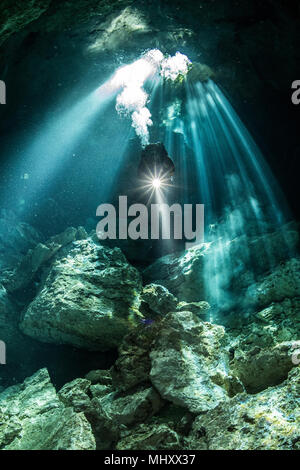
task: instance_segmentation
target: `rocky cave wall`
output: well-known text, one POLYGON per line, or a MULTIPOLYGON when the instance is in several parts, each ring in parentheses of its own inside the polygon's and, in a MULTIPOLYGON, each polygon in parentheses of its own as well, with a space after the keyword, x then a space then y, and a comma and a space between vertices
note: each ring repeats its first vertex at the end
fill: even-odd
MULTIPOLYGON (((82 228, 71 228, 49 240, 37 243, 31 228, 22 224, 23 240, 32 246, 23 256, 15 251, 16 242, 2 262, 6 262, 6 268, 1 274, 0 305, 0 327, 8 346, 10 383, 28 375, 23 383, 9 387, 1 375, 0 388, 0 449, 73 450, 109 449, 128 450, 221 450, 299 450, 299 298, 300 294, 299 257, 289 259, 283 250, 284 238, 281 231, 264 235, 263 239, 253 237, 249 242, 259 275, 256 283, 250 285, 246 266, 238 278, 232 279, 230 290, 248 300, 248 310, 242 309, 241 303, 216 317, 203 289, 203 269, 205 258, 212 256, 212 249, 204 252, 202 247, 182 253, 180 257, 169 255, 158 260, 141 273, 129 265, 121 250, 102 247, 95 237, 89 237, 82 228), (85 371, 78 369, 73 381, 66 374, 64 384, 52 384, 62 363, 68 367, 68 357, 61 351, 57 358, 47 349, 50 373, 36 361, 43 351, 42 342, 71 345, 84 351, 92 349, 93 358, 86 356, 85 371), (261 269, 267 259, 262 247, 266 243, 275 247, 277 267, 270 273, 261 269), (32 298, 22 302, 16 301, 23 287, 32 291, 32 298), (96 355, 96 350, 106 351, 107 362, 96 355), (117 360, 111 353, 117 344, 118 350, 117 360), (22 258, 17 267, 13 256, 22 258), (21 375, 15 366, 22 365, 21 375)), ((236 239, 231 242, 236 264, 242 256, 243 244, 236 239)), ((288 225, 285 233, 297 246, 298 234, 295 226, 288 225)))

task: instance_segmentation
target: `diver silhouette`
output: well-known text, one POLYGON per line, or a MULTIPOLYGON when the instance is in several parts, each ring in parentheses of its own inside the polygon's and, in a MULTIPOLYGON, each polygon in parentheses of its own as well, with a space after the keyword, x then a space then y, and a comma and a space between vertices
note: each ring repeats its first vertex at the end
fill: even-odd
POLYGON ((138 169, 138 174, 139 178, 149 178, 149 176, 154 177, 162 177, 166 180, 172 180, 175 172, 175 166, 173 162, 169 156, 163 144, 159 142, 159 143, 150 144, 145 147, 142 151, 141 156, 141 160, 138 169))

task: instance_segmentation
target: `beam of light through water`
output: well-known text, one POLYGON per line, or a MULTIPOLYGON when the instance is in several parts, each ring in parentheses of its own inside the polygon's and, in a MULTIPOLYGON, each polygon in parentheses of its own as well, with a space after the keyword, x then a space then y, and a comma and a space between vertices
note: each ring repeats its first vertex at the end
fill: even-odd
MULTIPOLYGON (((74 149, 88 130, 92 123, 106 110, 108 106, 116 96, 117 90, 109 85, 108 81, 70 108, 63 112, 61 110, 48 115, 45 121, 36 132, 33 132, 21 155, 21 162, 15 164, 15 171, 19 164, 21 168, 27 168, 27 174, 28 182, 26 190, 26 203, 28 204, 32 198, 36 198, 46 187, 50 186, 53 179, 60 171, 63 167, 72 157, 74 149)), ((16 187, 16 193, 20 192, 19 199, 23 197, 21 188, 16 187)))
MULTIPOLYGON (((194 202, 204 203, 206 208, 206 226, 207 254, 204 258, 204 280, 207 299, 220 309, 229 309, 234 306, 236 301, 233 290, 240 275, 247 272, 247 283, 255 282, 260 272, 273 268, 278 259, 276 247, 267 245, 264 235, 278 229, 282 240, 284 256, 291 255, 290 240, 282 226, 287 220, 288 212, 284 197, 276 181, 256 144, 232 107, 219 88, 211 81, 204 83, 191 83, 186 79, 186 111, 182 118, 173 118, 165 128, 164 140, 170 156, 177 152, 176 169, 179 165, 184 175, 184 186, 189 187, 193 175, 187 168, 187 162, 190 158, 190 166, 196 174, 199 200, 194 202), (253 259, 253 248, 249 245, 254 238, 262 254, 253 259), (183 143, 178 150, 176 130, 181 133, 183 143), (191 151, 187 157, 189 147, 191 151)), ((243 306, 243 298, 238 300, 243 306)))
MULTIPOLYGON (((31 135, 29 144, 22 151, 22 167, 27 169, 23 176, 27 187, 26 199, 37 197, 45 186, 49 186, 67 163, 80 140, 88 135, 89 130, 115 100, 117 111, 129 114, 132 120, 132 126, 144 145, 149 142, 151 121, 155 111, 153 103, 166 113, 164 124, 157 130, 175 164, 175 187, 181 203, 200 203, 205 205, 207 253, 204 257, 204 281, 208 300, 228 309, 233 302, 232 290, 238 276, 246 271, 248 284, 256 280, 256 271, 273 267, 275 258, 274 247, 267 246, 262 235, 282 226, 285 221, 286 209, 283 196, 259 149, 235 111, 218 86, 211 81, 204 83, 190 83, 187 76, 185 83, 186 103, 174 94, 171 104, 165 94, 163 77, 173 80, 181 73, 187 73, 189 61, 185 56, 180 55, 165 59, 160 51, 154 50, 131 64, 121 67, 107 82, 65 111, 50 114, 36 133, 31 135), (257 268, 253 269, 252 251, 249 242, 251 236, 261 240, 262 260, 256 260, 257 268), (269 266, 260 266, 266 259, 269 266), (178 111, 181 106, 186 110, 178 111)), ((95 201, 95 206, 110 199, 119 183, 119 179, 127 168, 128 160, 127 151, 130 132, 125 128, 108 150, 109 165, 103 170, 101 200, 95 201)), ((164 175, 149 174, 147 181, 141 183, 141 189, 149 199, 147 203, 156 202, 163 206, 170 199, 169 182, 164 181, 164 175)), ((115 122, 111 114, 105 117, 106 130, 113 135, 115 122)), ((289 252, 289 242, 282 229, 282 237, 289 252)), ((100 135, 99 147, 110 140, 100 135)), ((22 198, 22 189, 16 189, 22 198)), ((87 166, 93 163, 87 158, 87 166)), ((163 219, 169 215, 162 212, 163 219)))

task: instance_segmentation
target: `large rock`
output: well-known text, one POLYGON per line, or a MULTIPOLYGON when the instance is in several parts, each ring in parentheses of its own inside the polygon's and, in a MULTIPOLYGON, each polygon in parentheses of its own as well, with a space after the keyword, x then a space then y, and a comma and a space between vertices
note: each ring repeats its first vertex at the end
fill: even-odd
POLYGON ((80 226, 78 229, 69 226, 63 233, 52 237, 44 243, 39 243, 27 252, 25 256, 18 262, 16 267, 5 282, 5 286, 8 291, 12 292, 28 287, 41 268, 62 248, 68 245, 77 239, 87 238, 87 235, 80 226))
MULTIPOLYGON (((106 449, 114 447, 122 435, 127 435, 130 429, 148 420, 163 407, 164 401, 150 383, 134 389, 127 393, 122 393, 115 391, 104 394, 96 395, 90 402, 88 407, 85 411, 85 415, 91 424, 97 443, 97 449, 106 449)), ((95 385, 90 388, 92 395, 95 390, 95 385)), ((74 397, 79 393, 74 389, 74 397)))
MULTIPOLYGON (((117 388, 124 391, 149 380, 149 375, 151 367, 151 360, 149 355, 154 341, 159 334, 161 326, 161 322, 169 311, 179 312, 186 311, 190 311, 198 317, 206 317, 209 310, 209 304, 206 302, 195 302, 191 303, 183 302, 178 302, 176 298, 165 288, 155 284, 145 286, 140 297, 141 303, 139 309, 144 315, 139 326, 134 330, 125 336, 119 348, 119 356, 111 370, 113 385, 117 388)), ((174 313, 175 317, 178 314, 174 313)))
POLYGON ((117 446, 118 450, 174 450, 182 449, 180 441, 180 436, 166 424, 154 425, 141 424, 137 427, 128 435, 119 440, 117 446))
POLYGON ((155 284, 149 284, 143 288, 141 295, 141 302, 140 309, 143 313, 143 307, 146 313, 162 315, 175 310, 178 302, 175 296, 168 291, 165 287, 155 284))
POLYGON ((73 407, 74 411, 78 412, 85 411, 89 408, 90 404, 90 398, 88 394, 91 384, 90 380, 78 378, 64 385, 62 389, 59 391, 58 395, 61 401, 67 406, 73 407))
POLYGON ((26 380, 23 384, 11 387, 0 394, 0 448, 9 450, 95 450, 95 442, 90 425, 82 413, 76 414, 71 407, 65 407, 59 399, 51 382, 46 369, 42 369, 26 380))
POLYGON ((114 387, 120 390, 125 391, 130 389, 135 386, 149 381, 149 377, 151 366, 151 361, 149 355, 153 342, 158 333, 160 326, 160 321, 158 320, 148 327, 144 325, 140 325, 134 330, 125 336, 119 348, 119 356, 111 370, 112 382, 114 387))
POLYGON ((25 312, 20 325, 21 329, 25 334, 44 342, 71 344, 78 347, 93 350, 104 351, 117 347, 124 336, 130 329, 134 321, 134 308, 138 302, 141 283, 138 271, 128 264, 120 250, 116 248, 112 250, 103 247, 89 239, 77 241, 63 254, 57 257, 51 267, 37 296, 25 312))
POLYGON ((21 30, 28 24, 35 20, 46 11, 50 3, 50 0, 32 0, 26 4, 22 6, 17 3, 12 4, 9 0, 4 0, 2 7, 2 16, 0 24, 0 45, 11 35, 21 30))
POLYGON ((273 303, 269 306, 256 314, 252 323, 245 325, 240 329, 227 329, 227 332, 230 337, 230 351, 232 356, 231 367, 243 383, 249 393, 256 393, 267 388, 278 384, 284 381, 287 377, 289 372, 295 365, 292 360, 296 341, 299 337, 300 331, 300 304, 298 299, 287 299, 280 303, 273 303))
POLYGON ((19 263, 28 250, 33 248, 41 241, 42 237, 35 229, 26 223, 20 222, 16 217, 14 213, 10 211, 2 210, 0 216, 0 282, 6 281, 8 273, 11 273, 19 263))
MULTIPOLYGON (((265 301, 265 305, 277 300, 281 300, 285 297, 291 297, 299 294, 299 275, 295 274, 299 270, 297 258, 290 260, 291 254, 295 253, 298 245, 299 236, 295 227, 289 224, 278 231, 258 236, 243 235, 230 240, 220 238, 185 251, 180 254, 170 254, 157 260, 143 271, 143 277, 146 282, 158 284, 164 286, 181 301, 192 302, 206 300, 217 309, 221 309, 229 312, 237 308, 246 308, 250 305, 255 305, 257 299, 265 294, 255 290, 264 279, 268 272, 278 266, 273 276, 277 276, 276 282, 281 284, 277 291, 267 286, 269 295, 265 301), (287 262, 285 271, 281 266, 281 262, 287 262)), ((270 286, 274 280, 270 278, 270 286)))
POLYGON ((189 301, 205 300, 205 294, 203 276, 204 256, 209 247, 204 244, 201 248, 195 249, 190 249, 180 255, 174 254, 167 255, 157 260, 143 271, 143 277, 145 282, 158 284, 165 287, 180 300, 189 301))
POLYGON ((255 395, 242 394, 235 397, 229 402, 223 403, 213 410, 195 419, 190 437, 189 448, 195 450, 199 449, 220 450, 299 450, 300 434, 300 412, 299 403, 300 381, 300 369, 296 368, 289 376, 288 380, 278 387, 270 388, 255 395))
POLYGON ((154 388, 150 386, 146 388, 142 387, 129 394, 119 396, 114 393, 109 394, 102 398, 98 399, 93 399, 94 403, 98 402, 100 413, 108 419, 119 426, 123 425, 128 426, 142 422, 160 410, 164 403, 162 399, 154 388))
MULTIPOLYGON (((18 328, 19 309, 13 298, 9 295, 4 287, 0 283, 0 341, 5 342, 6 356, 6 362, 5 366, 1 366, 0 381, 0 387, 9 385, 20 382, 35 371, 37 367, 33 365, 34 360, 32 352, 32 340, 24 335, 18 328)), ((39 356, 40 351, 35 350, 36 357, 39 356)))
POLYGON ((257 282, 249 286, 246 292, 245 300, 248 305, 253 305, 263 307, 270 305, 273 302, 278 302, 283 300, 286 298, 293 298, 300 295, 300 258, 292 258, 292 259, 278 266, 268 275, 257 282))
POLYGON ((18 253, 26 253, 26 251, 36 245, 41 239, 41 234, 35 229, 26 223, 22 222, 17 218, 13 212, 4 210, 1 210, 0 219, 0 247, 3 249, 9 250, 11 249, 18 253))
POLYGON ((150 353, 151 363, 150 379, 163 398, 196 414, 202 413, 214 408, 219 404, 227 401, 229 397, 243 390, 243 385, 229 372, 229 358, 224 347, 226 341, 224 327, 202 322, 190 312, 175 312, 167 315, 161 323, 159 331, 150 353))

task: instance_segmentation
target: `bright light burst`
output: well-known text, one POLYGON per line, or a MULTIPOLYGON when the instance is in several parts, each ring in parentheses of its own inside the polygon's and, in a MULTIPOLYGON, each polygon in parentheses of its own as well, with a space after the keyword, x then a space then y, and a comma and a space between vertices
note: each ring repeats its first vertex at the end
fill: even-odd
POLYGON ((160 178, 154 178, 152 181, 152 185, 155 189, 159 189, 161 187, 161 183, 162 183, 160 178))
POLYGON ((154 197, 152 196, 158 197, 162 200, 164 194, 168 189, 168 188, 172 187, 171 180, 169 174, 164 174, 160 171, 161 172, 154 171, 153 174, 149 169, 147 174, 141 181, 141 185, 138 189, 145 194, 149 194, 148 202, 154 197))

